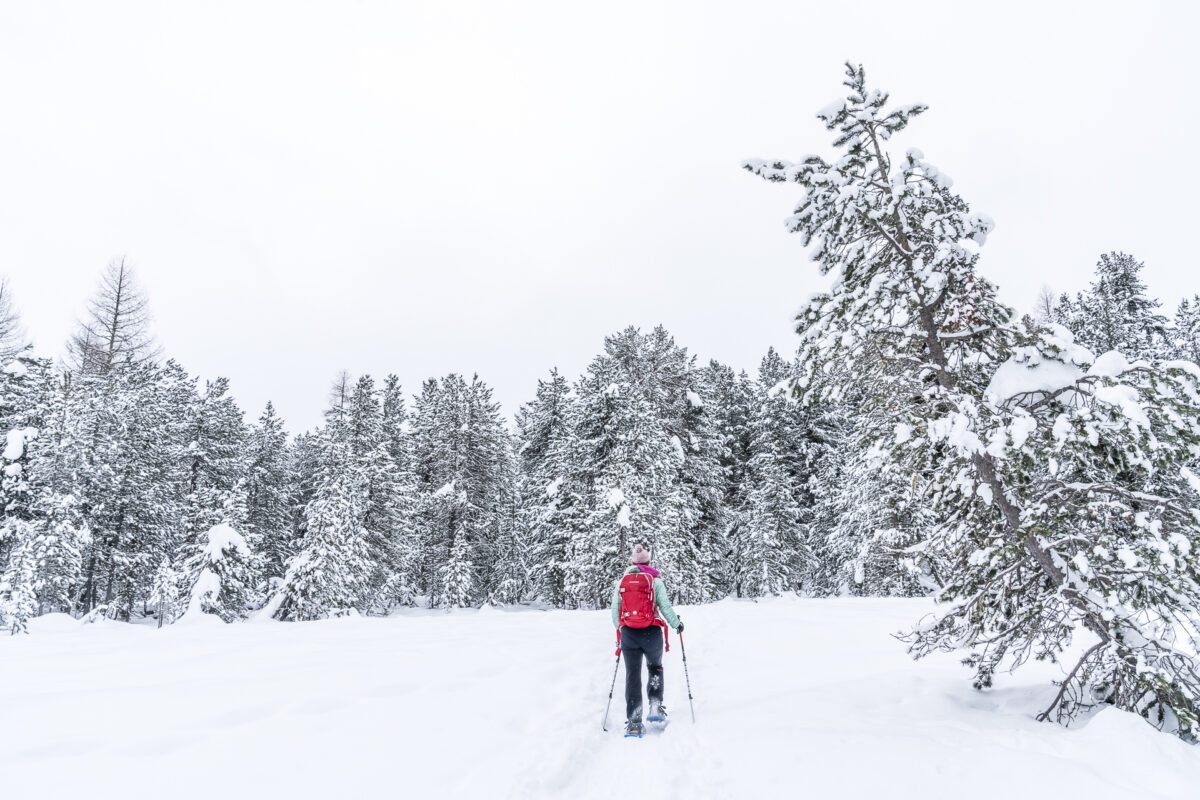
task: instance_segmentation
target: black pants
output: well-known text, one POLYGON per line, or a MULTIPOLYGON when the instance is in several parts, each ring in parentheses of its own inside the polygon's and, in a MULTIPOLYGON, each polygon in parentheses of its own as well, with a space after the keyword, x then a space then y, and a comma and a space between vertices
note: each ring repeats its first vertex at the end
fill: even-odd
POLYGON ((642 720, 642 692, 640 684, 643 656, 646 662, 649 674, 646 689, 651 709, 663 702, 664 690, 662 661, 663 649, 663 635, 658 625, 640 629, 622 626, 620 630, 622 655, 626 670, 626 720, 642 720))

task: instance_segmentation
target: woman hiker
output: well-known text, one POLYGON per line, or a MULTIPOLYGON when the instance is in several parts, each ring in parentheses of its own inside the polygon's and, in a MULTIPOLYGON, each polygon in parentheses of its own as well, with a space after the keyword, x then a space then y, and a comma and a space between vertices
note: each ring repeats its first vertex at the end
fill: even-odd
POLYGON ((662 703, 664 694, 662 657, 667 625, 680 634, 683 630, 683 624, 673 610, 661 573, 650 565, 651 554, 639 544, 634 546, 630 565, 615 586, 611 605, 613 626, 617 628, 620 648, 626 666, 626 736, 640 737, 643 732, 642 714, 641 667, 644 656, 649 674, 646 693, 649 701, 649 711, 646 721, 666 725, 666 710, 662 703))

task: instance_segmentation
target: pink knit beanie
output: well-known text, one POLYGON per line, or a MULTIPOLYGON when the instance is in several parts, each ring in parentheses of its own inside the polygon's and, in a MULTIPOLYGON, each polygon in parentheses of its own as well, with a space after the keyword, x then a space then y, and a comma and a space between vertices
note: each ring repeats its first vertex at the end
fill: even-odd
POLYGON ((642 544, 638 544, 634 546, 632 553, 632 563, 636 565, 649 565, 651 558, 650 552, 643 548, 642 544))

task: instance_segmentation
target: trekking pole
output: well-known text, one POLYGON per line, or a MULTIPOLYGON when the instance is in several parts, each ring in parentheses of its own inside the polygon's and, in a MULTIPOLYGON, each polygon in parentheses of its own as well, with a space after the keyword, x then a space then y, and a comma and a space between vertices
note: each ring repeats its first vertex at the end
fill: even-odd
POLYGON ((693 723, 695 723, 695 716, 692 692, 690 686, 690 678, 687 667, 686 650, 684 645, 683 634, 679 633, 679 637, 686 683, 687 684, 689 704, 693 723))
POLYGON ((614 667, 614 672, 607 703, 602 724, 602 730, 607 732, 607 720, 615 687, 615 682, 620 661, 620 656, 619 635, 618 637, 618 645, 616 653, 616 659, 614 667))

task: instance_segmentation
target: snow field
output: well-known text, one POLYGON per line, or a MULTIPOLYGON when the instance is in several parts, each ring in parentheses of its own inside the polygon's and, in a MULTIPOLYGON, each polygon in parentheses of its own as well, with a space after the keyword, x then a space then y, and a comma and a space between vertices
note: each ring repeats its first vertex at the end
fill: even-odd
POLYGON ((1052 694, 1053 665, 1030 666, 989 692, 975 692, 954 656, 913 663, 890 635, 929 610, 924 600, 783 598, 682 608, 698 724, 691 724, 677 636, 665 661, 670 729, 630 741, 621 737, 623 666, 618 678, 608 734, 599 728, 615 660, 608 612, 500 610, 401 613, 386 619, 357 618, 305 623, 258 622, 226 625, 209 616, 162 629, 108 622, 85 626, 59 614, 32 623, 32 635, 0 638, 0 781, 6 797, 342 797, 557 798, 610 798, 623 789, 651 798, 998 798, 1002 797, 1185 798, 1200 786, 1200 750, 1157 732, 1135 717, 1110 708, 1070 730, 1032 720, 1052 694))

